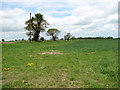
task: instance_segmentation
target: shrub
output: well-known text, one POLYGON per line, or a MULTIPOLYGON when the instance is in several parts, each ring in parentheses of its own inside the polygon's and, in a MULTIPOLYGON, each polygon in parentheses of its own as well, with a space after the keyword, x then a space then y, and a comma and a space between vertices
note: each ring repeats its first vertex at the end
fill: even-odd
POLYGON ((3 42, 6 40, 2 39, 2 43, 3 42))
POLYGON ((73 35, 71 39, 76 39, 73 35))
POLYGON ((44 37, 41 37, 40 40, 43 41, 44 41, 44 37))
POLYGON ((63 40, 63 38, 59 39, 62 40, 63 40))
POLYGON ((24 39, 21 40, 24 41, 24 39))

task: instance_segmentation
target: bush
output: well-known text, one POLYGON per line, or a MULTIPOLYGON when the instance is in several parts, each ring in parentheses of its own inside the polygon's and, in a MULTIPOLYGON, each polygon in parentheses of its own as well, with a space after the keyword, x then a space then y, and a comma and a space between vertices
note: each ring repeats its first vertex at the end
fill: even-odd
POLYGON ((63 40, 63 38, 59 39, 62 40, 63 40))
POLYGON ((71 39, 76 39, 73 35, 71 39))
POLYGON ((24 41, 24 39, 21 40, 24 41))
POLYGON ((2 43, 3 42, 6 40, 2 39, 2 43))
POLYGON ((44 37, 42 37, 41 36, 40 41, 44 41, 44 37))

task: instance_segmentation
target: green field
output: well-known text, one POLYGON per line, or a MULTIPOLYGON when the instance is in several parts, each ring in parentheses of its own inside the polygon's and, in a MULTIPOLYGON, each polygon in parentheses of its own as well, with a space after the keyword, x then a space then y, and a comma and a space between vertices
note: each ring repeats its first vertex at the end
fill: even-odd
POLYGON ((19 41, 13 42, 15 43, 7 42, 2 44, 2 87, 5 88, 57 88, 74 88, 72 87, 81 88, 118 88, 118 40, 116 39, 82 39, 80 40, 73 40, 67 41, 61 40, 55 41, 33 42, 31 43, 19 41), (28 63, 32 63, 35 65, 31 66, 28 66, 28 63))

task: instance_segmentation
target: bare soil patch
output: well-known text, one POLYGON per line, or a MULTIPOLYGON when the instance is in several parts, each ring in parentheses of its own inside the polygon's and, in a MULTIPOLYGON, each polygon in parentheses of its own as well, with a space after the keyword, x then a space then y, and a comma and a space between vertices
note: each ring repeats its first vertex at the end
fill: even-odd
POLYGON ((57 50, 52 50, 48 52, 43 52, 38 54, 64 54, 62 53, 57 50))
POLYGON ((2 44, 12 44, 17 42, 2 42, 2 44))

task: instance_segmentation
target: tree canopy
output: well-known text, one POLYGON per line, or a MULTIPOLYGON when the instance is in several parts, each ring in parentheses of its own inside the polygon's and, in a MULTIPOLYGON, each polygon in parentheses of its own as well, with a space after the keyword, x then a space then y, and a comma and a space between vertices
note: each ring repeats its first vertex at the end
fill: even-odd
MULTIPOLYGON (((31 29, 32 33, 31 31, 31 36, 33 36, 32 40, 34 41, 38 41, 40 32, 44 32, 46 27, 48 26, 46 25, 49 25, 45 19, 44 19, 42 14, 38 13, 36 14, 35 15, 35 16, 31 18, 31 29)), ((30 29, 29 30, 30 26, 30 19, 25 22, 25 24, 28 25, 24 28, 29 31, 30 29)), ((28 37, 30 34, 30 32, 27 32, 28 37)))
POLYGON ((59 30, 55 28, 51 28, 50 30, 49 28, 46 34, 48 36, 52 36, 53 40, 55 41, 57 39, 57 35, 61 32, 59 30))

